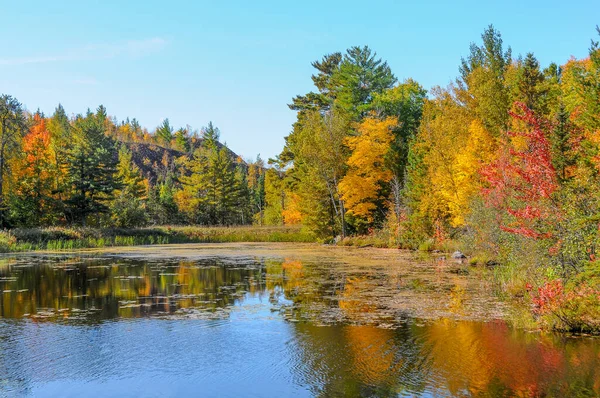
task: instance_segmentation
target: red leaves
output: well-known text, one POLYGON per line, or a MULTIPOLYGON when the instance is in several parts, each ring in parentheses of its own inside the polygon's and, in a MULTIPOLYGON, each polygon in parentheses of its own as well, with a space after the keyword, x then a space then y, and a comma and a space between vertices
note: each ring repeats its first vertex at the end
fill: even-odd
POLYGON ((529 293, 531 297, 533 305, 533 314, 542 316, 549 314, 560 315, 564 317, 564 313, 569 307, 574 305, 576 307, 586 301, 595 302, 600 299, 600 290, 591 287, 585 283, 566 289, 561 279, 556 279, 551 281, 547 281, 534 292, 533 287, 530 283, 526 283, 526 289, 529 293))
POLYGON ((481 170, 481 175, 488 185, 482 192, 488 206, 498 209, 508 217, 502 217, 500 228, 504 231, 536 239, 550 238, 552 234, 544 228, 544 221, 548 221, 555 213, 554 209, 550 207, 549 199, 558 187, 556 173, 552 163, 550 142, 546 132, 550 128, 549 123, 538 117, 522 103, 516 102, 515 106, 520 112, 510 112, 511 116, 517 121, 523 122, 527 127, 521 131, 506 133, 513 140, 507 140, 502 148, 500 157, 494 162, 481 170))
POLYGON ((534 307, 533 311, 535 314, 542 315, 553 312, 559 307, 564 299, 564 288, 561 279, 557 279, 546 283, 537 289, 537 294, 531 294, 534 307))

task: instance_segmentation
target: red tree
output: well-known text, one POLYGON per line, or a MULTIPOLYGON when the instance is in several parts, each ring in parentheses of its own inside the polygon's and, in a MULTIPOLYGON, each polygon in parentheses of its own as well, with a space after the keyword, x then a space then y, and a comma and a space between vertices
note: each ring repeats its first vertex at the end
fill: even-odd
POLYGON ((550 226, 550 219, 556 215, 556 211, 551 204, 550 197, 558 188, 556 172, 552 164, 551 145, 547 136, 550 126, 548 122, 538 117, 524 103, 516 102, 515 106, 518 112, 509 112, 515 120, 523 122, 525 128, 520 131, 507 133, 511 139, 507 139, 501 149, 501 154, 496 161, 482 169, 481 173, 488 186, 483 189, 483 195, 488 205, 499 210, 505 216, 500 218, 500 228, 505 231, 537 239, 551 237, 550 226))

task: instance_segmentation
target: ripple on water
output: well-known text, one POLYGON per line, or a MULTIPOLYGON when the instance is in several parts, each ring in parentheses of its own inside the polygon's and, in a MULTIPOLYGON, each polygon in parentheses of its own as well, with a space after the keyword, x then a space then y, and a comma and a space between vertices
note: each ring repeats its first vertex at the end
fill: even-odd
POLYGON ((361 396, 532 395, 570 396, 570 385, 600 396, 600 344, 595 339, 567 342, 551 336, 527 335, 509 328, 501 321, 504 311, 477 270, 467 265, 416 258, 402 251, 337 249, 302 245, 245 245, 241 248, 229 245, 196 246, 135 249, 136 253, 16 257, 0 270, 0 392, 43 395, 84 395, 99 391, 108 396, 135 390, 130 396, 152 394, 226 396, 361 396))

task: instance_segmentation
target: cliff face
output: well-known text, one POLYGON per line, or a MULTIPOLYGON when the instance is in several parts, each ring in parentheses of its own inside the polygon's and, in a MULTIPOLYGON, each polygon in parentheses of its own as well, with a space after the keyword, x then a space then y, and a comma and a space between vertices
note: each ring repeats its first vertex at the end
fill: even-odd
MULTIPOLYGON (((200 147, 202 143, 202 139, 197 139, 192 144, 193 149, 189 152, 185 152, 178 150, 164 147, 151 143, 129 142, 123 142, 132 153, 132 160, 136 166, 140 169, 144 177, 152 184, 166 177, 169 172, 174 172, 178 169, 177 160, 184 157, 190 157, 194 150, 200 147)), ((235 153, 226 147, 229 154, 233 162, 236 163, 240 161, 240 157, 235 153)), ((246 163, 241 161, 242 166, 246 168, 246 163)), ((222 147, 224 145, 218 144, 222 147)))

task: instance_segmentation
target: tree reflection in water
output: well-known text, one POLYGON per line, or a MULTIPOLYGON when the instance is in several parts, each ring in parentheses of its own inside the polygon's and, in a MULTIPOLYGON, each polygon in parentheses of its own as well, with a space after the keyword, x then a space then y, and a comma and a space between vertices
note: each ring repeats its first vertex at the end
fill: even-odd
MULTIPOLYGON (((448 314, 463 313, 472 293, 466 280, 457 275, 444 279, 437 274, 432 277, 435 283, 448 283, 443 289, 434 290, 425 283, 405 282, 406 277, 380 269, 374 272, 337 263, 330 258, 325 262, 299 257, 256 256, 218 257, 175 260, 138 260, 114 257, 36 256, 5 259, 0 272, 0 361, 5 383, 47 377, 48 371, 32 360, 27 360, 29 350, 17 350, 13 347, 34 345, 42 338, 39 333, 73 334, 75 342, 83 324, 86 331, 107 329, 106 319, 121 322, 129 318, 146 318, 144 327, 158 327, 164 318, 188 328, 213 319, 226 319, 228 323, 219 325, 230 336, 244 336, 254 330, 256 341, 247 347, 228 345, 228 339, 200 347, 180 336, 177 344, 192 347, 159 352, 166 362, 170 355, 186 356, 195 350, 219 364, 223 357, 244 355, 270 377, 289 372, 293 385, 308 389, 309 395, 382 396, 412 395, 497 396, 600 396, 600 339, 577 338, 546 334, 532 334, 510 328, 502 321, 474 321, 445 318, 431 319, 413 318, 386 304, 398 289, 411 289, 424 295, 445 294, 448 314), (33 321, 41 325, 64 325, 62 330, 52 326, 33 332, 30 326, 33 321), (252 344, 266 347, 259 355, 252 344)), ((62 356, 75 363, 83 362, 80 350, 91 347, 81 342, 59 348, 62 356)), ((234 375, 239 362, 223 361, 224 371, 234 375)), ((197 339, 212 333, 189 329, 189 335, 197 339)), ((40 358, 52 350, 52 344, 37 348, 40 358)), ((51 372, 61 374, 59 360, 51 372)), ((93 374, 82 372, 80 377, 88 381, 93 374)), ((126 338, 151 338, 140 333, 126 338)), ((114 341, 124 338, 121 333, 114 332, 114 341)), ((195 368, 181 369, 188 376, 195 368)), ((168 345, 169 333, 160 338, 168 345)), ((175 357, 170 367, 178 368, 175 357)))

